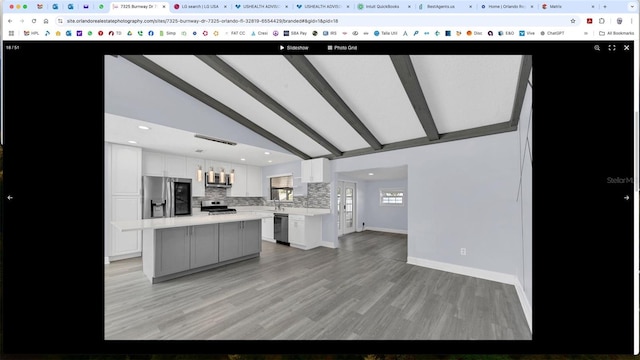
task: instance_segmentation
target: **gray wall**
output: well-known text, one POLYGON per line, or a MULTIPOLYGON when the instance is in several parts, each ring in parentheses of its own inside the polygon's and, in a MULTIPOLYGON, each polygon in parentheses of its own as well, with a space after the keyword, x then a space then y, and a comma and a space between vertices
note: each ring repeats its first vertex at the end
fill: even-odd
POLYGON ((359 222, 360 227, 365 221, 365 229, 372 227, 393 230, 406 231, 408 222, 408 203, 410 199, 407 189, 407 179, 402 180, 376 181, 368 181, 358 184, 360 187, 364 187, 363 191, 363 195, 359 200, 363 205, 362 221, 359 222), (405 190, 405 204, 402 206, 381 206, 379 202, 379 193, 380 189, 387 189, 389 188, 405 190))
POLYGON ((516 257, 516 275, 525 292, 527 299, 531 305, 533 292, 532 285, 532 174, 532 131, 533 123, 531 102, 532 104, 532 89, 528 84, 523 108, 519 121, 520 125, 518 130, 520 146, 520 163, 522 171, 522 184, 518 196, 520 208, 521 221, 522 241, 517 244, 516 257))
MULTIPOLYGON (((523 238, 520 222, 520 204, 516 202, 519 178, 519 155, 518 148, 519 136, 517 132, 500 134, 350 158, 338 159, 331 162, 332 171, 339 172, 408 165, 407 192, 412 195, 408 205, 408 256, 510 274, 515 274, 515 244, 523 238), (460 247, 467 247, 467 256, 460 256, 460 247)), ((337 231, 335 213, 323 224, 323 240, 332 242, 337 245, 337 231)), ((332 208, 335 208, 335 194, 332 190, 332 208)), ((334 182, 339 177, 334 174, 334 182)))
POLYGON ((105 74, 105 112, 193 132, 212 134, 220 138, 280 152, 290 153, 277 145, 248 129, 169 84, 121 57, 105 56, 104 66, 105 74))

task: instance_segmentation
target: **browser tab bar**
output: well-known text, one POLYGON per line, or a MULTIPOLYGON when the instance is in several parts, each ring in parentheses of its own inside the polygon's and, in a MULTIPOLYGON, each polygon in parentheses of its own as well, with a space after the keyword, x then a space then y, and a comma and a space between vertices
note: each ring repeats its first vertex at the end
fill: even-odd
POLYGON ((139 15, 145 15, 170 14, 170 6, 168 2, 112 2, 110 8, 110 13, 116 14, 139 15))

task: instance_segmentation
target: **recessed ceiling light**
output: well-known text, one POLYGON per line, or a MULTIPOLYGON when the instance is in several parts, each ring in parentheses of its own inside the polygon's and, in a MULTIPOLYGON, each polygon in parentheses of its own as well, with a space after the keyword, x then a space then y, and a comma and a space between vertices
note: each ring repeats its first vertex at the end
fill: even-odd
POLYGON ((264 152, 265 155, 269 155, 271 153, 267 151, 264 152))
POLYGON ((268 163, 272 163, 272 160, 268 160, 268 163))
POLYGON ((138 125, 138 128, 143 130, 147 130, 151 129, 149 127, 140 125, 139 127, 138 125))
POLYGON ((137 142, 132 140, 129 140, 128 143, 135 144, 137 144, 137 142))
POLYGON ((243 161, 247 160, 244 158, 239 159, 242 161, 243 161))
POLYGON ((373 176, 375 174, 373 173, 368 173, 369 176, 373 176))

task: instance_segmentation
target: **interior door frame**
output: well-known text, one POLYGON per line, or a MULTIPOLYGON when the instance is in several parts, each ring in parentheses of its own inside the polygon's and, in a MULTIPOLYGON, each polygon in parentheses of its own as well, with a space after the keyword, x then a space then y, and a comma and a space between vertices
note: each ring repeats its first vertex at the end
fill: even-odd
POLYGON ((340 180, 338 183, 338 188, 340 191, 340 200, 342 209, 339 209, 340 214, 339 215, 338 236, 340 236, 351 233, 357 231, 357 190, 357 182, 353 181, 344 180, 340 180), (353 188, 353 211, 352 209, 353 217, 353 231, 345 232, 346 214, 345 210, 346 204, 346 199, 345 195, 347 186, 348 186, 353 188))

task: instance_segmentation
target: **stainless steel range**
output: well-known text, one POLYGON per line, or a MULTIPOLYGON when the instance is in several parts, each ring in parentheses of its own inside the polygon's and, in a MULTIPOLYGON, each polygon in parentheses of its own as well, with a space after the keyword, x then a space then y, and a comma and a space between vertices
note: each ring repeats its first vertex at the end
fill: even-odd
POLYGON ((226 205, 223 204, 219 201, 212 201, 206 200, 202 202, 201 207, 201 211, 208 211, 209 215, 229 214, 233 214, 237 212, 236 209, 230 208, 226 205))

